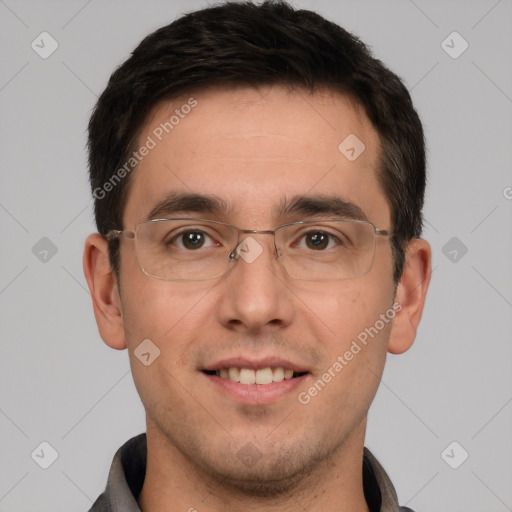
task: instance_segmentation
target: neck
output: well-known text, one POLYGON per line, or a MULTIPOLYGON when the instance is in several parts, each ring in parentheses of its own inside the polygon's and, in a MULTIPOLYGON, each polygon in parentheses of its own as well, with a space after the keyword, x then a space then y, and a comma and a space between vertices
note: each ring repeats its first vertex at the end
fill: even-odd
POLYGON ((349 439, 345 440, 326 461, 319 461, 313 470, 305 474, 297 474, 293 479, 282 483, 278 492, 273 481, 272 490, 266 493, 261 487, 257 492, 247 490, 244 485, 227 479, 223 476, 208 473, 199 465, 185 456, 153 425, 148 422, 147 431, 147 464, 145 481, 138 501, 142 512, 167 512, 171 510, 179 510, 191 512, 219 512, 229 510, 245 510, 251 512, 296 511, 298 507, 313 512, 370 512, 364 497, 362 477, 362 466, 365 424, 349 439))

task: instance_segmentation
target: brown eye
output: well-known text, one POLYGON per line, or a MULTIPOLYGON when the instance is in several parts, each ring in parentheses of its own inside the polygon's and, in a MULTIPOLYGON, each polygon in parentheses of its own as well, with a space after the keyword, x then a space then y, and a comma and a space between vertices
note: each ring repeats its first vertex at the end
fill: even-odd
POLYGON ((184 248, 193 250, 203 247, 205 240, 205 236, 203 232, 197 231, 186 231, 181 236, 181 242, 184 248))
POLYGON ((327 248, 329 244, 329 235, 325 233, 321 232, 313 232, 305 235, 305 240, 306 244, 309 249, 317 250, 321 250, 327 248))

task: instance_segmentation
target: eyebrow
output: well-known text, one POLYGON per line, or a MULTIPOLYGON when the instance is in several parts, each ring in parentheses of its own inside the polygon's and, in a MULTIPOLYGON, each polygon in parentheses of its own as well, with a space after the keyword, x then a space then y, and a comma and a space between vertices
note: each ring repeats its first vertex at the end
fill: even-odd
POLYGON ((329 216, 352 220, 369 221, 363 210, 357 205, 352 202, 338 196, 330 195, 300 195, 284 200, 275 212, 275 217, 282 217, 295 214, 320 216, 320 215, 329 216))
MULTIPOLYGON (((355 204, 341 197, 332 195, 299 195, 289 198, 284 198, 278 207, 273 210, 273 216, 278 219, 295 215, 312 216, 326 216, 354 220, 368 221, 368 219, 363 210, 355 204)), ((197 213, 217 216, 228 215, 231 209, 226 201, 219 196, 194 193, 170 193, 155 205, 145 218, 145 221, 162 218, 179 213, 185 214, 190 213, 197 213)))
POLYGON ((220 197, 213 195, 208 195, 193 193, 170 193, 162 200, 156 204, 146 217, 146 221, 161 218, 165 218, 166 216, 178 213, 197 213, 214 215, 218 215, 229 210, 227 203, 220 197))

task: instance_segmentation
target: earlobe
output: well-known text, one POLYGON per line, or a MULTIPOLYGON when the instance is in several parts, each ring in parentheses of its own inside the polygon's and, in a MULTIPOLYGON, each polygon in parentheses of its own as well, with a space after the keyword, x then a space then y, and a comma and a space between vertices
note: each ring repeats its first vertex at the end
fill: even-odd
POLYGON ((393 325, 388 345, 388 352, 395 354, 400 354, 408 350, 413 344, 424 307, 426 295, 430 281, 431 271, 431 249, 429 243, 419 238, 410 241, 406 248, 405 261, 402 276, 397 287, 395 302, 399 304, 396 315, 393 321, 393 325))
POLYGON ((99 233, 92 234, 86 239, 83 258, 83 268, 92 299, 94 312, 100 335, 104 342, 112 348, 120 350, 127 347, 123 324, 121 303, 119 295, 115 276, 110 266, 108 255, 108 243, 99 233))

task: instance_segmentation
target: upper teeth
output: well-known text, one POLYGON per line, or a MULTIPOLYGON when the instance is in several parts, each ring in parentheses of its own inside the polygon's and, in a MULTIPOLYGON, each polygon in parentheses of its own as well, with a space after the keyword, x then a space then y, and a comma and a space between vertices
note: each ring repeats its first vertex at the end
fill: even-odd
POLYGON ((280 382, 284 379, 291 379, 293 376, 293 370, 280 367, 272 368, 269 367, 261 369, 255 370, 247 368, 230 367, 221 369, 216 372, 217 375, 223 378, 246 385, 255 384, 268 384, 272 382, 280 382))

